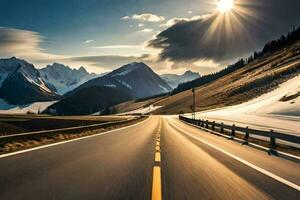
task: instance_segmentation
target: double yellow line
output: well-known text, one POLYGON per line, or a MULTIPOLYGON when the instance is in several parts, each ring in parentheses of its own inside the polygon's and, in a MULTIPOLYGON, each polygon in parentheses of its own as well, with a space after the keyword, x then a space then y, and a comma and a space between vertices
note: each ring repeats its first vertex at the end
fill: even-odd
POLYGON ((161 177, 161 155, 160 151, 161 149, 160 144, 161 126, 161 120, 160 122, 156 138, 155 157, 155 164, 153 168, 153 172, 152 191, 152 200, 162 200, 162 196, 161 177))

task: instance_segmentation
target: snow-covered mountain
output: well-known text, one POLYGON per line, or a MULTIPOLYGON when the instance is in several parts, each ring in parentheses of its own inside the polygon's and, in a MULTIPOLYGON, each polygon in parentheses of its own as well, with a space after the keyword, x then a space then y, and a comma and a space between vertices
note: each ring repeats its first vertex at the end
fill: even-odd
POLYGON ((165 74, 161 75, 161 78, 165 80, 173 89, 177 87, 180 83, 183 83, 188 82, 194 80, 198 78, 200 78, 200 74, 195 72, 193 72, 189 70, 190 71, 187 71, 183 74, 182 75, 170 74, 165 74))
POLYGON ((0 59, 0 97, 10 104, 21 105, 27 104, 40 101, 49 101, 56 100, 60 97, 55 93, 55 89, 50 85, 43 81, 38 70, 31 64, 23 60, 13 57, 9 59, 0 59))
POLYGON ((132 97, 136 99, 138 98, 142 98, 164 93, 171 91, 172 89, 160 76, 153 72, 153 71, 150 67, 143 63, 134 62, 134 63, 129 64, 121 67, 102 77, 97 78, 89 81, 69 93, 71 93, 80 89, 92 86, 104 86, 116 88, 120 88, 126 90, 131 93, 132 97))
POLYGON ((72 91, 65 94, 63 100, 51 106, 51 109, 55 109, 58 114, 73 115, 94 113, 106 108, 129 100, 142 98, 164 93, 171 91, 172 89, 160 76, 153 72, 150 67, 143 63, 136 63, 136 62, 124 66, 111 72, 105 76, 93 79, 85 83, 72 91))
POLYGON ((48 66, 44 68, 39 70, 42 77, 48 84, 53 85, 56 89, 58 94, 63 94, 74 89, 84 83, 96 77, 99 76, 93 73, 88 73, 83 66, 78 69, 72 69, 68 66, 62 65, 64 64, 55 63, 53 64, 48 66))

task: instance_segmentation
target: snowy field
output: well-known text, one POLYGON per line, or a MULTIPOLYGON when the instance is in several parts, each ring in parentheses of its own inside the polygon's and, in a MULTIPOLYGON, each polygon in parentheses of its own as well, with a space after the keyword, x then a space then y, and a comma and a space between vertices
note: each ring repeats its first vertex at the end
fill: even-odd
POLYGON ((148 114, 162 107, 160 106, 156 106, 150 105, 150 106, 143 108, 138 109, 133 111, 128 112, 119 114, 120 115, 125 115, 140 114, 148 114))
POLYGON ((271 92, 263 95, 255 99, 245 103, 239 105, 222 108, 204 112, 197 113, 197 118, 203 118, 212 120, 219 121, 230 124, 234 123, 240 126, 248 126, 253 128, 257 128, 270 130, 271 129, 281 131, 286 133, 295 134, 300 134, 300 76, 298 76, 280 85, 278 88, 271 92), (279 101, 285 97, 286 101, 279 101))
POLYGON ((42 112, 48 107, 56 102, 57 101, 45 102, 37 102, 35 103, 22 106, 12 105, 9 104, 2 99, 0 99, 0 114, 25 114, 29 112, 32 113, 38 113, 39 111, 42 112))

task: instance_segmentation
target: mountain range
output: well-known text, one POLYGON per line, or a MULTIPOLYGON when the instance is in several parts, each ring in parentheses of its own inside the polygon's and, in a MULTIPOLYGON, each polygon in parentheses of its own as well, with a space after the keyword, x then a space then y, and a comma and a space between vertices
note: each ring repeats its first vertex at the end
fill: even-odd
POLYGON ((69 67, 62 64, 55 63, 44 68, 40 69, 36 69, 34 65, 24 60, 13 57, 12 58, 0 59, 0 98, 7 102, 8 104, 17 105, 24 105, 39 102, 52 101, 61 99, 61 95, 72 90, 91 79, 101 76, 93 73, 88 73, 82 66, 78 69, 72 69, 69 67))
POLYGON ((180 75, 174 74, 165 74, 161 75, 161 78, 165 80, 173 89, 177 87, 179 84, 187 82, 192 81, 201 77, 199 73, 193 72, 189 70, 190 71, 186 71, 184 74, 180 75))
POLYGON ((93 79, 83 84, 77 88, 65 94, 62 100, 49 107, 48 111, 55 110, 59 114, 69 115, 88 114, 95 112, 103 111, 105 108, 130 100, 142 98, 160 94, 170 92, 172 89, 167 83, 148 66, 146 64, 135 62, 121 67, 104 76, 93 79))
POLYGON ((171 92, 174 87, 179 84, 194 79, 200 75, 194 72, 188 71, 182 75, 167 74, 160 77, 148 66, 144 63, 140 63, 136 62, 125 65, 105 75, 100 75, 87 72, 83 66, 76 70, 62 64, 56 63, 49 65, 41 69, 37 69, 31 64, 24 60, 13 57, 8 59, 0 59, 0 98, 9 104, 14 105, 26 105, 38 102, 58 101, 49 107, 45 112, 48 113, 54 110, 57 114, 66 115, 73 115, 90 114, 94 112, 104 111, 108 108, 120 103, 127 101, 140 99, 171 92))

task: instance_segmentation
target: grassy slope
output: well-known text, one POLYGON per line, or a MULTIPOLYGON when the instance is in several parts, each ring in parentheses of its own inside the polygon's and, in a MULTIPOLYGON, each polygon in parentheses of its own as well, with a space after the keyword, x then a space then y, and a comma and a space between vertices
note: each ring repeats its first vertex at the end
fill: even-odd
MULTIPOLYGON (((243 68, 223 77, 218 80, 206 85, 197 88, 196 93, 196 110, 198 111, 212 109, 220 107, 242 103, 261 95, 274 89, 281 83, 289 79, 299 73, 300 63, 300 40, 298 42, 288 47, 265 56, 249 64, 243 68), (290 72, 293 70, 298 69, 294 72, 290 72)), ((186 91, 166 98, 155 104, 157 106, 164 106, 155 112, 157 114, 177 114, 183 112, 191 112, 190 106, 192 105, 192 91, 186 91)))

